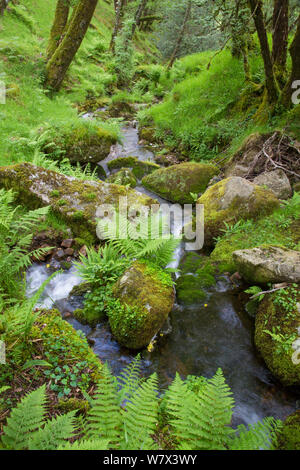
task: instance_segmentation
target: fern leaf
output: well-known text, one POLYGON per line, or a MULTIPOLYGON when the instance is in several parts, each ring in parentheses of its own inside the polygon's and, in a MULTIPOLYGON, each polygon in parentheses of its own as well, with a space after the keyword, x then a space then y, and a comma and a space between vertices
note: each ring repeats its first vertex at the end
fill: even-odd
POLYGON ((127 450, 150 450, 155 448, 154 442, 151 436, 155 431, 158 420, 158 407, 157 384, 157 375, 153 374, 144 382, 140 386, 133 394, 130 401, 126 404, 126 410, 123 415, 124 423, 124 433, 125 431, 124 441, 121 445, 121 448, 127 450))
POLYGON ((266 418, 262 421, 249 426, 248 429, 243 425, 240 425, 237 430, 237 435, 233 438, 228 441, 228 446, 230 450, 272 450, 276 448, 276 435, 282 424, 281 420, 276 420, 273 418, 266 418))
POLYGON ((73 444, 69 443, 66 444, 58 447, 58 450, 86 451, 99 450, 108 450, 109 448, 109 442, 108 440, 100 439, 91 439, 89 440, 85 440, 75 441, 73 444))
POLYGON ((2 442, 6 448, 15 450, 28 449, 31 433, 39 429, 44 421, 46 397, 45 388, 45 384, 43 386, 25 396, 17 406, 12 411, 9 418, 7 420, 7 425, 3 427, 4 434, 2 437, 2 442))
POLYGON ((117 385, 117 381, 112 375, 107 365, 105 364, 102 371, 103 377, 99 380, 97 391, 90 410, 87 416, 88 421, 85 432, 85 436, 90 439, 99 439, 99 438, 107 440, 112 443, 116 443, 119 441, 121 422, 120 408, 118 404, 117 385))
POLYGON ((30 437, 28 446, 29 450, 54 450, 64 443, 64 441, 72 437, 74 433, 75 429, 75 425, 74 425, 76 410, 75 410, 63 415, 59 416, 51 420, 47 421, 43 428, 40 429, 36 432, 30 437))

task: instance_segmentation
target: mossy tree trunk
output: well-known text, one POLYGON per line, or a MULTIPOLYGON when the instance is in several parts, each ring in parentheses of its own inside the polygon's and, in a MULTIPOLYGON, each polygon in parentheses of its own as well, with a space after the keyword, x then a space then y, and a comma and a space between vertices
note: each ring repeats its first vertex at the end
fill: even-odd
POLYGON ((262 4, 262 0, 249 0, 249 4, 254 21, 258 36, 260 44, 261 52, 263 60, 266 79, 266 86, 268 97, 268 101, 272 103, 276 102, 278 98, 278 90, 273 67, 273 63, 270 50, 264 19, 262 4))
POLYGON ((295 36, 289 50, 292 60, 292 68, 290 76, 288 81, 283 91, 281 101, 284 106, 288 108, 292 106, 292 95, 295 91, 293 87, 294 82, 300 81, 300 14, 299 16, 295 36))
POLYGON ((148 0, 140 0, 140 2, 136 11, 134 21, 132 27, 132 39, 133 37, 136 29, 140 24, 140 22, 142 15, 144 12, 147 5, 148 0))
POLYGON ((119 31, 121 28, 121 21, 123 16, 123 12, 125 4, 125 0, 118 0, 117 3, 115 10, 115 22, 110 44, 110 51, 115 52, 115 40, 119 31))
POLYGON ((79 48, 86 33, 96 8, 98 0, 80 0, 77 6, 71 22, 62 41, 49 61, 46 68, 46 79, 45 86, 54 91, 58 91, 61 85, 67 71, 73 59, 79 48))
POLYGON ((58 0, 56 6, 54 21, 51 29, 49 42, 47 50, 47 61, 51 58, 59 45, 64 31, 67 25, 69 14, 70 4, 70 0, 58 0))
POLYGON ((167 68, 170 69, 173 65, 178 53, 186 30, 187 24, 191 14, 192 5, 192 1, 190 0, 189 0, 186 9, 183 21, 174 49, 167 68))
POLYGON ((274 0, 273 25, 273 47, 272 56, 276 75, 280 76, 285 75, 286 70, 286 66, 288 45, 289 23, 289 0, 274 0))

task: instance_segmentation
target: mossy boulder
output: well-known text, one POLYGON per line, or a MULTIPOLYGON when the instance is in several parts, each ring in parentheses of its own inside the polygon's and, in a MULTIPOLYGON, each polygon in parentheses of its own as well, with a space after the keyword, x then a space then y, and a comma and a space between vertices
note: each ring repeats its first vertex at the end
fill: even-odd
POLYGON ((111 183, 125 186, 129 185, 130 187, 135 188, 137 184, 137 182, 136 178, 131 170, 127 168, 123 168, 119 171, 109 176, 107 180, 107 182, 111 183))
POLYGON ((212 263, 205 257, 193 252, 190 252, 185 255, 179 266, 180 274, 176 282, 176 291, 178 302, 186 305, 191 304, 200 303, 207 295, 204 289, 210 287, 216 283, 214 275, 216 270, 212 263))
POLYGON ((22 204, 31 208, 46 206, 51 206, 52 210, 67 222, 76 236, 90 243, 96 240, 96 221, 98 214, 97 209, 104 204, 110 204, 118 210, 119 206, 119 197, 127 196, 128 207, 138 209, 142 206, 150 206, 158 202, 132 189, 100 181, 84 181, 35 166, 29 163, 22 163, 12 166, 0 167, 0 187, 13 190, 17 193, 18 199, 22 204), (63 199, 64 204, 60 204, 63 199))
POLYGON ((248 283, 258 283, 262 284, 287 282, 292 283, 300 283, 300 252, 286 249, 274 246, 264 246, 255 248, 235 251, 233 254, 233 260, 239 272, 248 283))
POLYGON ((175 296, 171 278, 169 274, 158 268, 147 263, 135 261, 114 286, 113 292, 115 297, 118 301, 118 305, 111 309, 109 315, 109 321, 113 334, 119 343, 127 348, 136 350, 146 347, 154 336, 163 326, 173 306, 175 296))
POLYGON ((227 223, 230 227, 242 219, 259 219, 272 213, 275 209, 279 208, 280 203, 272 192, 250 182, 243 178, 237 177, 229 177, 210 187, 198 200, 198 204, 204 205, 204 217, 205 245, 210 246, 214 244, 214 238, 219 236, 227 223))
POLYGON ((143 178, 143 176, 148 175, 152 173, 160 168, 160 166, 152 162, 139 160, 138 157, 130 156, 126 157, 120 157, 113 160, 109 161, 107 165, 110 171, 112 171, 126 168, 131 170, 134 176, 139 180, 143 178))
MULTIPOLYGON (((110 152, 111 146, 117 142, 117 137, 116 133, 93 123, 87 122, 82 119, 68 127, 58 126, 48 129, 49 137, 47 138, 43 148, 44 152, 60 156, 57 158, 68 158, 72 163, 79 162, 84 164, 89 163, 96 163, 106 158, 110 152)), ((45 132, 45 129, 40 130, 45 132)))
POLYGON ((59 367, 68 366, 73 367, 77 362, 86 361, 86 368, 91 382, 97 382, 101 376, 102 372, 102 363, 89 346, 87 340, 78 333, 70 324, 63 320, 58 310, 53 309, 51 310, 44 310, 40 311, 36 321, 30 333, 29 342, 35 345, 35 340, 39 339, 37 345, 40 354, 42 344, 43 354, 48 353, 50 357, 46 356, 47 361, 51 363, 51 357, 55 358, 55 362, 58 362, 59 367))
POLYGON ((92 327, 93 329, 98 324, 105 319, 105 315, 104 313, 100 314, 95 309, 89 308, 83 307, 85 308, 79 308, 74 310, 73 313, 74 318, 84 325, 88 325, 92 327))
POLYGON ((172 202, 182 204, 189 203, 193 203, 194 199, 191 193, 198 195, 204 192, 211 178, 218 173, 218 169, 214 165, 189 162, 185 162, 177 165, 173 165, 166 168, 162 168, 143 178, 142 183, 144 187, 152 191, 162 197, 172 202))
POLYGON ((123 101, 115 101, 117 102, 113 102, 108 106, 107 111, 108 115, 114 118, 122 117, 127 118, 132 118, 136 112, 136 110, 133 104, 129 102, 123 101))
POLYGON ((299 410, 287 417, 283 424, 283 426, 279 432, 277 436, 278 441, 277 450, 300 450, 300 412, 299 410))
POLYGON ((156 139, 155 134, 155 128, 151 127, 140 127, 139 130, 139 138, 143 140, 150 143, 155 142, 156 139))
POLYGON ((296 299, 293 303, 293 311, 287 311, 283 302, 278 301, 278 293, 269 294, 265 296, 259 307, 255 322, 255 345, 262 356, 266 364, 275 377, 285 386, 300 386, 300 364, 297 356, 295 361, 295 350, 293 347, 295 341, 299 339, 300 314, 298 306, 300 305, 295 302, 300 300, 299 289, 297 289, 298 293, 296 299))

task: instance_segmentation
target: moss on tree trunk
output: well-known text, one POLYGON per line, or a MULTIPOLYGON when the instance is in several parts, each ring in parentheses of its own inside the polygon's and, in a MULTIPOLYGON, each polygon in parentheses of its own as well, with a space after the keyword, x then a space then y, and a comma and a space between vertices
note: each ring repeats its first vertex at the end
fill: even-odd
POLYGON ((272 103, 276 102, 278 98, 278 91, 275 78, 273 67, 273 63, 270 50, 264 19, 262 4, 262 0, 249 0, 250 9, 254 20, 260 44, 262 57, 263 59, 266 78, 266 85, 268 96, 268 101, 272 103))
POLYGON ((51 58, 58 46, 60 42, 63 33, 67 24, 69 14, 70 2, 69 0, 58 0, 57 2, 54 20, 51 30, 49 42, 47 52, 47 61, 51 58))
POLYGON ((55 91, 59 90, 66 73, 72 61, 82 42, 92 18, 97 5, 98 0, 80 0, 66 33, 62 41, 49 61, 46 70, 46 87, 55 91))

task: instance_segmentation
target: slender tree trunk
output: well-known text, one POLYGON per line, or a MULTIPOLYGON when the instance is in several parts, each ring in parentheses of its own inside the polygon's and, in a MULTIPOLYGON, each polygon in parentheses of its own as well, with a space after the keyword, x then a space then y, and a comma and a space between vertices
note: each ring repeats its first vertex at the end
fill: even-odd
POLYGON ((274 0, 273 25, 273 47, 272 56, 275 68, 275 71, 282 74, 286 71, 286 65, 288 45, 289 23, 289 0, 274 0))
POLYGON ((54 20, 51 30, 49 42, 47 50, 47 61, 51 58, 58 46, 61 40, 62 35, 66 27, 68 20, 70 4, 70 0, 58 0, 57 2, 54 20))
POLYGON ((294 82, 300 81, 300 52, 299 54, 300 48, 300 14, 299 16, 295 36, 289 50, 292 60, 292 70, 288 81, 283 91, 281 101, 284 106, 288 108, 292 106, 292 95, 295 90, 293 87, 294 82))
POLYGON ((145 10, 148 0, 140 0, 140 2, 137 9, 132 27, 132 39, 134 35, 136 28, 139 26, 141 17, 145 10))
POLYGON ((79 48, 86 33, 96 8, 98 0, 80 0, 77 6, 72 20, 68 28, 65 36, 48 63, 46 69, 47 76, 45 85, 50 89, 57 91, 60 87, 67 71, 73 59, 79 48))
POLYGON ((268 96, 269 102, 276 102, 278 97, 278 91, 276 83, 271 55, 268 41, 267 32, 265 26, 261 0, 249 0, 249 3, 254 20, 260 44, 263 59, 266 78, 266 85, 268 96))
POLYGON ((120 29, 121 24, 121 20, 123 11, 124 3, 125 3, 124 0, 118 0, 116 11, 114 27, 111 39, 110 46, 110 51, 115 52, 115 40, 118 33, 120 29))
POLYGON ((187 6, 182 26, 180 31, 170 60, 167 69, 170 69, 173 65, 176 58, 185 33, 186 28, 191 12, 192 5, 192 1, 190 0, 189 0, 187 6))

